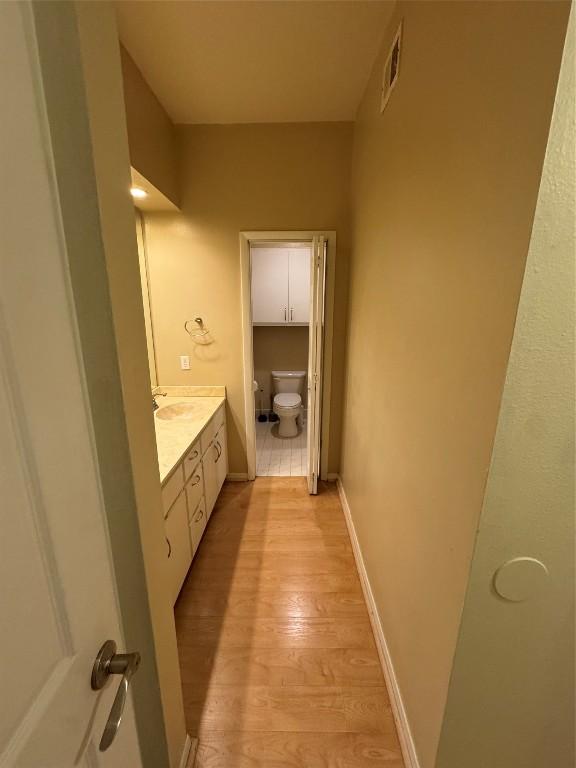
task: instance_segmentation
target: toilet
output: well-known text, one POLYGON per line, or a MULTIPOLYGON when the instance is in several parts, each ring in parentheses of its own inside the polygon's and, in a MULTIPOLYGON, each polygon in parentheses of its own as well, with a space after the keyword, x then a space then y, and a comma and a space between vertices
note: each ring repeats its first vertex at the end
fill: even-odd
POLYGON ((273 411, 279 418, 278 436, 283 437, 295 437, 298 433, 298 418, 301 414, 303 409, 301 396, 306 376, 306 371, 272 371, 274 397, 273 404, 273 411))

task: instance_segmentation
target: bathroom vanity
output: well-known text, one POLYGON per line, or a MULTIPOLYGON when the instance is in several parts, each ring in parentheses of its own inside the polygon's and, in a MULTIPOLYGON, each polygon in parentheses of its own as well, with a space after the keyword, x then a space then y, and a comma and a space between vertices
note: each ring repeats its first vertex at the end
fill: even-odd
POLYGON ((226 477, 228 464, 225 407, 225 396, 177 396, 170 392, 170 396, 155 395, 159 406, 154 416, 158 451, 166 544, 166 556, 169 570, 171 595, 175 602, 199 545, 219 493, 226 477))

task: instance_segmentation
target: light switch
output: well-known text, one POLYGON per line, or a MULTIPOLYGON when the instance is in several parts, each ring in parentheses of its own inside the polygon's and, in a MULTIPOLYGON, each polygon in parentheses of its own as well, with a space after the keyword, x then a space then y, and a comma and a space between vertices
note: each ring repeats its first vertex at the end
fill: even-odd
POLYGON ((181 356, 180 357, 180 364, 181 370, 190 370, 190 359, 188 355, 183 355, 181 356))

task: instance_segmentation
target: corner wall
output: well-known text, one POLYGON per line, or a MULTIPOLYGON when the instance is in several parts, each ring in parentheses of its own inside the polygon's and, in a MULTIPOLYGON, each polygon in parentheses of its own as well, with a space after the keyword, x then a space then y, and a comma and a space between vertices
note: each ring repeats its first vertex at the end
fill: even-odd
POLYGON ((125 48, 120 45, 124 99, 131 165, 169 199, 178 206, 180 197, 176 131, 169 117, 125 48))
MULTIPOLYGON (((153 416, 150 401, 150 384, 133 204, 129 193, 130 167, 124 115, 118 38, 113 5, 108 2, 74 2, 77 20, 85 84, 102 242, 112 314, 113 332, 98 315, 101 305, 94 299, 97 273, 85 260, 77 266, 78 314, 90 335, 91 345, 82 340, 93 379, 87 383, 93 390, 91 400, 99 410, 94 419, 114 556, 126 641, 142 652, 142 666, 132 685, 144 766, 178 768, 186 742, 186 732, 173 608, 169 595, 164 526, 153 416), (128 445, 118 445, 113 439, 119 419, 125 422, 128 445), (112 390, 110 367, 115 375, 119 372, 122 391, 120 397, 112 390), (115 341, 117 359, 113 363, 104 355, 115 341), (163 716, 166 742, 156 737, 163 716), (149 630, 147 609, 152 622, 153 639, 143 632, 149 630), (142 570, 146 578, 147 594, 141 593, 142 570)), ((52 3, 37 3, 50 15, 52 3)), ((82 197, 75 197, 75 204, 82 204, 82 197)), ((85 254, 80 247, 79 259, 85 254)))
POLYGON ((575 23, 574 8, 566 45, 502 403, 494 449, 450 688, 438 760, 438 768, 501 766, 508 768, 572 768, 576 764, 575 741, 574 631, 575 627, 575 366, 576 142, 575 23), (509 588, 528 587, 524 601, 508 601, 495 591, 492 579, 505 562, 509 588), (526 582, 535 575, 533 563, 516 561, 520 557, 536 558, 548 568, 548 576, 526 582))
MULTIPOLYGON (((308 370, 309 326, 288 327, 272 326, 253 326, 253 350, 255 379, 258 383, 261 395, 257 394, 256 405, 256 411, 260 408, 260 396, 262 401, 262 410, 266 412, 271 411, 273 397, 272 370, 308 370)), ((307 408, 307 385, 305 380, 302 395, 303 406, 307 408)))
POLYGON ((478 523, 535 206, 568 11, 567 3, 490 3, 472 2, 399 2, 360 109, 355 130, 353 162, 353 226, 342 463, 342 479, 422 768, 434 767, 476 529, 478 523), (384 59, 400 18, 404 21, 400 78, 383 115, 379 113, 381 73, 384 59))
POLYGON ((334 333, 329 471, 337 471, 339 459, 349 235, 349 176, 352 135, 352 123, 312 123, 211 126, 178 126, 181 163, 181 213, 145 214, 147 254, 149 259, 152 319, 156 344, 158 380, 160 385, 212 384, 227 386, 229 459, 231 473, 247 473, 244 410, 239 232, 253 230, 337 230, 336 274, 327 277, 335 282, 335 303, 341 310, 334 316, 334 333), (184 321, 201 315, 215 342, 209 346, 195 345, 183 329, 184 321), (190 355, 191 371, 180 371, 179 355, 190 355))

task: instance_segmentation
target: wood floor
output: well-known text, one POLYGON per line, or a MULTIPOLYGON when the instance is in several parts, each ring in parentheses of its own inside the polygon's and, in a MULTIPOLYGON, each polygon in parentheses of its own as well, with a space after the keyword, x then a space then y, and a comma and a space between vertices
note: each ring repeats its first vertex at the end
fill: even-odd
POLYGON ((253 483, 225 484, 175 609, 188 732, 200 738, 195 768, 403 768, 396 731, 340 503, 334 485, 323 485, 317 498, 308 496, 304 478, 260 478, 253 483))

